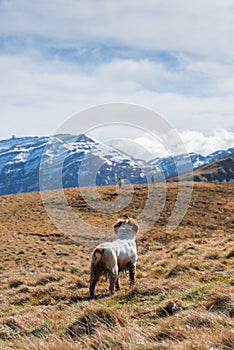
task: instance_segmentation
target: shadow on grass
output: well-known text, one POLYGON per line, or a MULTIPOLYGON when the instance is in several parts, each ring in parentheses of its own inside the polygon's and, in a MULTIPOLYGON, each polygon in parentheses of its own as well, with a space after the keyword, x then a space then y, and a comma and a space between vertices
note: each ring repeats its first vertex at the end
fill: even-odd
POLYGON ((75 304, 79 302, 95 300, 99 300, 104 299, 111 296, 110 295, 109 293, 105 293, 107 294, 98 295, 93 298, 92 298, 89 296, 84 296, 74 295, 68 299, 69 303, 71 304, 75 304))

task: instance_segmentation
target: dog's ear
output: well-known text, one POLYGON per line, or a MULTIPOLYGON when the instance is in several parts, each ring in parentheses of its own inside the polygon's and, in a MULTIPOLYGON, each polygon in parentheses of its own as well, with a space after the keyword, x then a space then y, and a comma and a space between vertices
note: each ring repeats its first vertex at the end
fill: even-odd
POLYGON ((139 227, 136 223, 131 223, 133 229, 137 234, 139 227))
POLYGON ((138 232, 139 228, 139 226, 134 218, 130 217, 128 217, 128 223, 131 224, 132 227, 136 234, 138 232))
POLYGON ((117 233, 119 227, 120 227, 123 222, 123 220, 119 219, 117 221, 113 226, 115 233, 117 233))

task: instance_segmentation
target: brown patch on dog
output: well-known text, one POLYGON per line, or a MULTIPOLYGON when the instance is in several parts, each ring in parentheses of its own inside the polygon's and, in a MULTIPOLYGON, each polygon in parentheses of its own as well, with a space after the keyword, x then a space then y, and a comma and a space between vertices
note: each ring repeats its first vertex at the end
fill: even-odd
POLYGON ((94 253, 95 258, 97 253, 98 254, 102 255, 104 252, 104 248, 99 247, 101 248, 96 248, 94 252, 94 253))

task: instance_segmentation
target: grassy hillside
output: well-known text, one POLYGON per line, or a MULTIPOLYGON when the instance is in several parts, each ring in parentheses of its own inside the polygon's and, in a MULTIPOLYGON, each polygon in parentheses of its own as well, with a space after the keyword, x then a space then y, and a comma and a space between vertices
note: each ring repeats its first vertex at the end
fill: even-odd
MULTIPOLYGON (((234 180, 234 154, 230 154, 229 156, 218 159, 203 165, 196 169, 191 173, 187 173, 183 174, 180 178, 180 181, 189 181, 192 177, 194 181, 199 182, 230 182, 234 180)), ((168 180, 172 182, 177 181, 177 177, 173 177, 168 180)))
MULTIPOLYGON (((122 290, 113 296, 108 296, 108 283, 104 277, 97 286, 97 299, 89 300, 88 288, 89 282, 89 263, 92 247, 84 247, 63 236, 49 220, 41 202, 40 194, 34 193, 0 197, 0 237, 1 241, 0 268, 1 277, 0 294, 0 349, 40 349, 44 350, 91 349, 207 349, 221 349, 225 350, 234 348, 234 207, 234 184, 219 184, 199 183, 195 184, 191 204, 184 219, 175 231, 166 235, 165 230, 166 224, 176 198, 178 184, 170 183, 167 188, 166 204, 160 217, 147 233, 139 234, 137 239, 139 258, 137 269, 137 283, 133 290, 128 289, 128 275, 124 273, 120 276, 122 290)), ((125 213, 136 216, 143 209, 147 194, 147 186, 141 185, 135 187, 132 201, 124 211, 116 214, 103 214, 92 209, 83 199, 78 189, 66 189, 66 197, 73 209, 86 221, 98 227, 110 227, 117 217, 125 213)), ((102 198, 111 202, 116 196, 114 187, 99 188, 102 198)), ((154 188, 156 197, 161 189, 156 183, 154 188)), ((87 189, 87 195, 92 200, 92 189, 87 189)))

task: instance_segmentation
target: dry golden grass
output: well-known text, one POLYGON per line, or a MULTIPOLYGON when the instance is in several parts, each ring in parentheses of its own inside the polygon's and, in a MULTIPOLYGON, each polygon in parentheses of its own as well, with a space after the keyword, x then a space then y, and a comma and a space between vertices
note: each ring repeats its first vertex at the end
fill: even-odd
MULTIPOLYGON (((234 348, 234 245, 233 241, 234 223, 234 184, 217 184, 199 183, 195 184, 190 206, 182 222, 174 232, 166 235, 165 229, 169 214, 173 208, 177 192, 177 184, 167 184, 167 200, 161 216, 149 231, 143 234, 139 233, 137 240, 139 256, 137 268, 137 282, 134 290, 129 290, 127 273, 120 276, 122 290, 114 296, 108 296, 108 282, 103 279, 97 286, 97 298, 90 301, 88 292, 89 278, 89 261, 92 248, 79 245, 63 235, 50 221, 41 202, 40 194, 34 193, 0 197, 0 228, 1 248, 0 261, 1 284, 0 289, 0 349, 40 349, 44 350, 97 349, 163 349, 200 350, 217 349, 230 350, 234 348)), ((141 212, 147 197, 147 186, 139 185, 135 187, 132 201, 124 211, 114 214, 105 214, 91 208, 82 197, 78 189, 66 189, 66 197, 75 212, 88 222, 97 227, 110 227, 119 215, 126 214, 136 216, 141 212)), ((98 188, 103 200, 113 201, 116 196, 114 187, 98 188)), ((161 193, 160 185, 154 184, 155 200, 161 193)), ((88 198, 93 200, 94 196, 92 189, 86 189, 88 198)), ((126 186, 126 193, 130 190, 126 186)))

